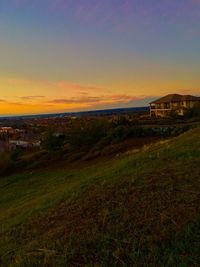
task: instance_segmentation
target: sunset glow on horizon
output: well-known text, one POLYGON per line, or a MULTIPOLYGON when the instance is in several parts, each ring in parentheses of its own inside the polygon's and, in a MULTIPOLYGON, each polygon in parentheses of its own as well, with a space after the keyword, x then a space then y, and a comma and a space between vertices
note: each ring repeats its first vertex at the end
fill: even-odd
POLYGON ((109 0, 59 0, 55 1, 51 0, 2 0, 0 6, 0 116, 9 115, 67 112, 74 111, 126 107, 146 106, 153 99, 167 94, 174 93, 200 95, 200 52, 200 0, 194 0, 109 0))

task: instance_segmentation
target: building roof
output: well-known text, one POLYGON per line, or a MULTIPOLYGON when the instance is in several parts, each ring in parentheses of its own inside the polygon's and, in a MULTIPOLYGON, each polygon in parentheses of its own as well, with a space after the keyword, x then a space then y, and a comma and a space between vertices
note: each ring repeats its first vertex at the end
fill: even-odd
POLYGON ((200 101, 200 97, 189 95, 183 95, 182 97, 182 101, 200 101))
POLYGON ((173 102, 190 101, 200 101, 200 97, 193 96, 191 95, 187 95, 173 94, 169 94, 150 103, 151 104, 168 103, 173 102))

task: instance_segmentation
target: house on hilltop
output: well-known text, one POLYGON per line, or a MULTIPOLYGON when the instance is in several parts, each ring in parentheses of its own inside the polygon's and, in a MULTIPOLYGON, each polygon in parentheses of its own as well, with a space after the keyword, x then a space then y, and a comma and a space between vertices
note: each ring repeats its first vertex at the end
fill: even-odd
POLYGON ((195 104, 200 103, 200 97, 198 97, 190 95, 170 94, 165 96, 150 103, 150 116, 161 117, 166 117, 170 116, 171 113, 174 112, 178 115, 182 116, 186 113, 188 109, 192 108, 195 104))

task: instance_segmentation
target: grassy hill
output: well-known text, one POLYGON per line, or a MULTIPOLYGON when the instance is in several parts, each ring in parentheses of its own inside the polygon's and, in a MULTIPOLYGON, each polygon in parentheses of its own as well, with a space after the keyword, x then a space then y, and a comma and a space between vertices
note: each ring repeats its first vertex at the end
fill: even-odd
POLYGON ((35 267, 86 266, 200 266, 200 127, 170 140, 145 148, 140 152, 131 151, 112 160, 94 163, 90 166, 76 166, 69 168, 64 166, 57 168, 50 167, 39 171, 21 173, 0 179, 0 266, 7 267, 35 267))

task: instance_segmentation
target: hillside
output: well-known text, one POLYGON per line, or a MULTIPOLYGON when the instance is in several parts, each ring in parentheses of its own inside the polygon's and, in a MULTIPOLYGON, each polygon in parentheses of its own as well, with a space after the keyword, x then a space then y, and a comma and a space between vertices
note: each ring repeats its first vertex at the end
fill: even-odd
POLYGON ((0 221, 1 225, 0 238, 0 266, 7 267, 34 267, 91 266, 200 266, 200 142, 200 128, 196 128, 168 141, 158 143, 144 149, 140 152, 131 151, 113 159, 80 168, 77 166, 70 169, 66 166, 58 169, 52 167, 43 170, 21 173, 0 179, 0 221))

